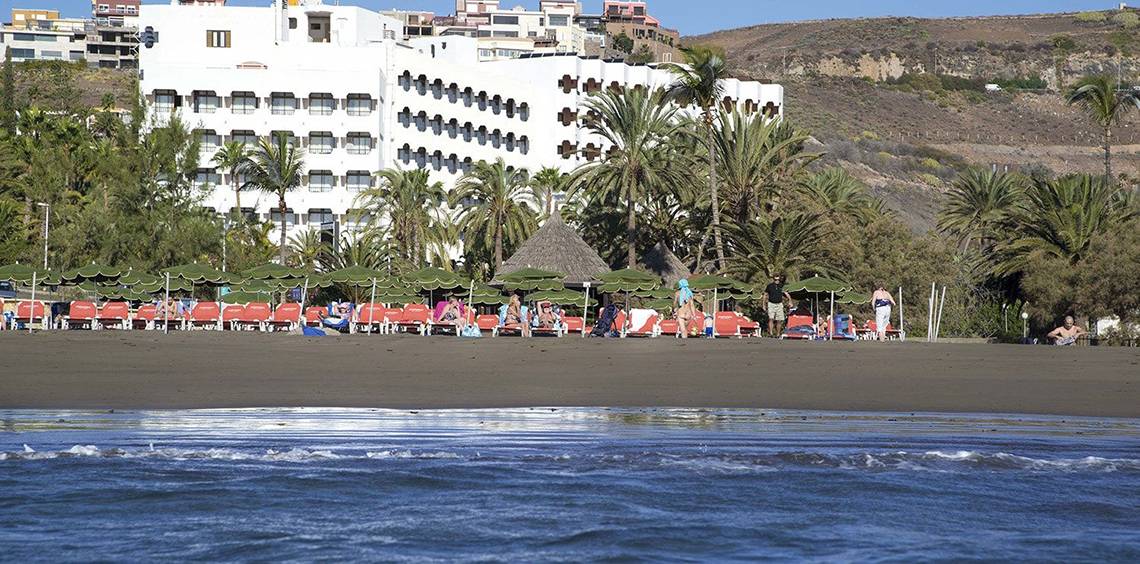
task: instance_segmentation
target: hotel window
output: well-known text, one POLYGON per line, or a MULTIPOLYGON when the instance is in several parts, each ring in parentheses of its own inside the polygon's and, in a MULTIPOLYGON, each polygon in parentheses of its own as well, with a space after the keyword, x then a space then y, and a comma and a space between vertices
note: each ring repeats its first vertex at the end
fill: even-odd
MULTIPOLYGON (((155 93, 154 102, 155 111, 161 113, 172 113, 176 105, 177 94, 172 91, 159 91, 155 93)), ((13 50, 13 56, 16 56, 15 51, 17 50, 13 50)))
POLYGON ((333 185, 333 176, 331 171, 323 170, 311 171, 309 175, 309 192, 328 192, 332 191, 333 185))
POLYGON ((569 15, 549 15, 549 26, 554 27, 563 27, 569 25, 569 15))
POLYGON ((372 148, 372 140, 369 133, 349 133, 347 136, 347 151, 349 154, 360 155, 368 154, 372 148))
POLYGON ((194 113, 206 113, 210 114, 215 113, 220 101, 213 91, 200 91, 194 93, 194 113))
POLYGON ((257 145, 258 139, 253 131, 245 130, 234 130, 231 134, 232 141, 243 144, 250 149, 257 145))
POLYGON ((234 92, 232 95, 232 113, 243 115, 253 114, 258 106, 258 98, 251 92, 234 92))
POLYGON ((309 102, 309 111, 310 115, 320 115, 324 116, 331 115, 335 107, 335 101, 332 95, 327 93, 315 93, 310 95, 309 102))
POLYGON ((366 116, 371 114, 372 110, 372 101, 370 95, 366 94, 349 94, 347 100, 347 111, 350 116, 366 116))
POLYGON ((324 224, 330 224, 335 222, 336 218, 332 210, 330 209, 309 209, 308 214, 308 221, 310 225, 320 228, 324 224))
MULTIPOLYGON (((275 208, 270 210, 270 220, 275 226, 279 226, 282 220, 282 214, 280 208, 275 208)), ((287 228, 295 223, 295 215, 290 207, 285 210, 285 220, 287 228)))
POLYGON ((292 93, 273 93, 271 96, 271 113, 274 115, 293 115, 297 107, 297 100, 292 93))
POLYGON ((351 192, 360 192, 371 188, 372 184, 372 176, 370 172, 366 171, 347 171, 346 181, 347 190, 351 192))
POLYGON ((196 172, 196 183, 199 187, 204 188, 215 186, 221 184, 221 176, 217 173, 215 169, 198 169, 196 172))
POLYGON ((228 30, 207 30, 206 45, 209 48, 231 48, 231 32, 228 30))
POLYGON ((335 144, 334 138, 331 132, 311 132, 309 138, 309 152, 313 154, 329 154, 333 151, 335 144))
POLYGON ((198 135, 200 151, 201 152, 211 156, 216 152, 221 144, 221 137, 213 130, 197 130, 198 135))
POLYGON ((520 22, 518 16, 505 16, 497 15, 493 17, 493 24, 498 25, 516 25, 520 22))

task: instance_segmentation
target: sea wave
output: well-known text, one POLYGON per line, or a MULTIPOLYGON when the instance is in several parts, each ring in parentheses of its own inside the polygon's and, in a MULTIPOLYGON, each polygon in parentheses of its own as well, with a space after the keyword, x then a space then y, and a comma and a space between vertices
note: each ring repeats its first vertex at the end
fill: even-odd
POLYGON ((65 459, 146 459, 177 461, 240 461, 294 463, 307 463, 327 461, 453 461, 460 464, 471 462, 490 464, 546 464, 555 467, 569 465, 586 469, 666 467, 716 473, 769 472, 785 468, 890 471, 922 471, 951 472, 972 470, 1016 470, 1042 472, 1140 472, 1140 459, 1087 456, 1076 458, 1037 458, 1004 452, 986 452, 971 450, 939 450, 920 452, 824 452, 794 451, 759 453, 641 452, 617 453, 584 452, 539 454, 528 453, 427 450, 400 448, 377 450, 360 449, 346 450, 293 448, 289 449, 219 448, 156 448, 152 445, 142 448, 101 448, 94 445, 77 445, 61 450, 38 451, 25 444, 22 451, 0 452, 0 461, 8 462, 65 459))

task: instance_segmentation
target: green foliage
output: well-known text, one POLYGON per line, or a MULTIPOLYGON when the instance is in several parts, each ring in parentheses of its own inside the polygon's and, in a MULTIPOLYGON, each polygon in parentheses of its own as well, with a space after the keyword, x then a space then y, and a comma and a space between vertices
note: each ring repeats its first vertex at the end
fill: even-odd
POLYGON ((488 249, 492 252, 494 269, 486 278, 492 277, 501 268, 505 251, 512 252, 530 236, 537 224, 535 214, 524 201, 531 183, 527 171, 510 169, 501 158, 492 163, 481 161, 460 179, 455 189, 449 196, 449 203, 453 207, 464 201, 474 202, 462 209, 457 227, 465 235, 464 242, 469 252, 480 255, 488 249))
POLYGON ((8 198, 0 197, 0 264, 11 264, 21 257, 28 244, 27 240, 28 234, 24 228, 23 217, 24 208, 19 204, 8 198))
POLYGON ((626 57, 626 62, 632 64, 647 64, 655 61, 655 56, 646 45, 642 45, 637 51, 626 57))
POLYGON ((762 216, 743 224, 729 224, 725 225, 730 248, 732 252, 727 271, 745 281, 756 282, 767 279, 778 273, 794 278, 816 273, 829 274, 831 270, 823 260, 826 234, 825 225, 820 214, 791 213, 785 216, 762 216))
POLYGON ((1133 29, 1140 26, 1140 16, 1133 12, 1125 12, 1123 11, 1118 13, 1112 18, 1113 22, 1127 29, 1133 29))
POLYGON ((613 38, 613 44, 614 48, 627 54, 631 54, 633 51, 634 43, 632 39, 627 35, 623 32, 613 38))
POLYGON ((294 190, 302 185, 305 172, 305 166, 303 158, 291 144, 286 136, 282 134, 274 140, 262 139, 257 148, 245 161, 239 161, 238 169, 246 176, 246 187, 277 197, 280 216, 280 225, 279 264, 286 264, 288 248, 287 241, 287 193, 294 190))
POLYGON ((451 266, 447 256, 447 248, 455 238, 453 228, 440 211, 447 198, 441 183, 430 181, 430 172, 425 169, 410 170, 388 169, 376 173, 380 181, 378 186, 361 192, 357 197, 355 205, 368 219, 367 223, 372 230, 377 231, 387 217, 387 234, 393 248, 392 257, 419 269, 430 259, 438 266, 451 266))
POLYGON ((1075 20, 1080 23, 1103 23, 1107 21, 1107 17, 1104 12, 1096 11, 1087 11, 1076 14, 1075 20))
POLYGON ((0 75, 0 129, 10 136, 15 136, 16 130, 17 107, 16 102, 15 72, 13 63, 11 59, 11 47, 5 47, 3 71, 0 75))
POLYGON ((1075 40, 1069 34, 1056 34, 1051 37, 1050 40, 1055 50, 1060 54, 1066 54, 1071 53, 1077 50, 1078 46, 1075 40))

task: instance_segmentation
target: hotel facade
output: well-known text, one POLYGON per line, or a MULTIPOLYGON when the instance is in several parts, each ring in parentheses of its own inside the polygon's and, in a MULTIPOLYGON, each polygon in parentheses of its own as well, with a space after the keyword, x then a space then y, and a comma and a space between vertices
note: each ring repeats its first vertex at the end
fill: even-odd
MULTIPOLYGON (((147 5, 140 15, 140 88, 157 122, 177 116, 200 136, 201 156, 197 181, 208 194, 203 204, 222 214, 232 211, 235 202, 229 171, 216 168, 211 159, 227 140, 255 144, 259 138, 283 134, 303 153, 306 171, 304 186, 288 195, 289 210, 278 210, 276 199, 254 192, 242 192, 243 214, 277 222, 284 211, 290 232, 333 225, 339 230, 358 227, 353 205, 360 192, 376 184, 373 172, 386 168, 423 169, 449 189, 475 162, 502 159, 510 166, 532 172, 551 166, 566 172, 602 156, 607 145, 583 126, 587 96, 608 88, 655 88, 670 84, 672 76, 662 68, 563 54, 481 62, 476 38, 446 36, 405 39, 403 21, 356 7, 327 5, 317 0, 282 3, 267 8, 216 5, 147 5)), ((782 115, 783 91, 779 85, 727 80, 725 102, 747 111, 782 115)))

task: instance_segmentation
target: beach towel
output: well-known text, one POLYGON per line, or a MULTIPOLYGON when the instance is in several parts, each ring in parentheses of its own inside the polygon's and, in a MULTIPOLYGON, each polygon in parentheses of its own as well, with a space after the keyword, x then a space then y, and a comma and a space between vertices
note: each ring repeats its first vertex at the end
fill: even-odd
POLYGON ((302 327, 302 335, 309 337, 322 337, 327 336, 326 332, 316 328, 308 327, 302 327))
POLYGON ((648 309, 631 309, 629 319, 630 319, 629 330, 633 331, 637 331, 644 327, 650 318, 658 314, 656 311, 648 309))
POLYGON ((1057 346, 1070 346, 1074 345, 1077 341, 1077 337, 1068 337, 1057 340, 1055 344, 1057 346))
POLYGON ((482 334, 481 330, 478 325, 473 323, 466 326, 461 333, 460 336, 466 338, 481 338, 482 334))

